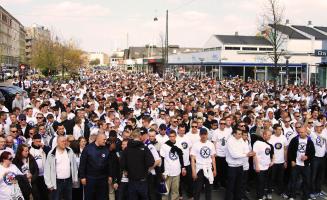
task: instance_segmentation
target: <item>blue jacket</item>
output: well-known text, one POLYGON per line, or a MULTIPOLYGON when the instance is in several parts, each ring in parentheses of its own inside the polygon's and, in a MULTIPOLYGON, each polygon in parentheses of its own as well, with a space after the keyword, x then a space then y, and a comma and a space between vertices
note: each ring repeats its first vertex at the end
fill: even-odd
POLYGON ((80 159, 79 174, 79 178, 96 178, 94 179, 103 178, 107 178, 110 176, 109 163, 109 151, 108 147, 104 146, 105 147, 99 147, 93 142, 85 147, 85 148, 82 152, 80 159))

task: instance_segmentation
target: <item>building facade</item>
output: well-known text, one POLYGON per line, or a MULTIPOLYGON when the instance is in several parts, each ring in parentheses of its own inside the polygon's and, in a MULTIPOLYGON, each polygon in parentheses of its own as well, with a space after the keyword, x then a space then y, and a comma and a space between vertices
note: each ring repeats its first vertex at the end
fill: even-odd
POLYGON ((99 66, 105 66, 109 65, 109 58, 108 54, 107 54, 103 52, 89 52, 88 59, 89 64, 90 62, 98 59, 99 61, 99 66))
POLYGON ((25 28, 26 35, 25 39, 26 45, 25 51, 27 64, 28 63, 29 63, 32 53, 33 45, 37 39, 50 39, 51 37, 51 33, 49 29, 43 26, 37 25, 38 24, 33 24, 33 26, 25 28))
POLYGON ((327 82, 326 57, 322 56, 315 56, 315 50, 327 50, 327 27, 313 26, 311 22, 304 26, 290 25, 288 21, 285 25, 279 25, 276 28, 281 39, 281 43, 277 51, 279 56, 278 63, 276 68, 272 57, 273 47, 266 34, 271 31, 272 27, 268 26, 264 33, 259 36, 242 36, 237 33, 233 35, 212 35, 203 47, 202 51, 193 53, 185 53, 169 55, 169 69, 176 72, 182 71, 188 73, 194 73, 199 76, 212 76, 220 79, 238 76, 246 80, 252 79, 261 80, 276 80, 280 83, 305 84, 307 83, 327 87, 327 82))
POLYGON ((17 67, 21 63, 25 63, 25 39, 26 33, 22 24, 7 11, 2 7, 0 5, 0 63, 2 67, 17 67))

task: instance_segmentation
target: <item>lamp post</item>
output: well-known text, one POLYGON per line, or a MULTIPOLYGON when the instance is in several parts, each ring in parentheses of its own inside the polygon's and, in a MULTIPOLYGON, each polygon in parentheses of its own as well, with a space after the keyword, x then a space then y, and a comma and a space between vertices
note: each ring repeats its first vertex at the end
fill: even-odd
POLYGON ((201 63, 199 71, 199 78, 202 79, 202 76, 201 69, 203 65, 204 58, 199 58, 199 59, 201 63))
POLYGON ((291 58, 291 54, 290 56, 287 52, 284 56, 284 57, 286 60, 286 82, 287 86, 289 83, 289 59, 291 58))

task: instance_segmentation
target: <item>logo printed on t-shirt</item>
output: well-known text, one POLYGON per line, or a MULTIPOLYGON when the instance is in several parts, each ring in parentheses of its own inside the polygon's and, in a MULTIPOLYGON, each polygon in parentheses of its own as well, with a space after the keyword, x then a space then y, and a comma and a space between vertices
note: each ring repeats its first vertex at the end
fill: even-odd
POLYGON ((183 149, 187 149, 188 147, 188 146, 187 142, 182 142, 181 145, 183 148, 183 149))
POLYGON ((224 136, 221 140, 221 145, 224 146, 225 146, 226 142, 225 138, 224 136))
POLYGON ((203 146, 200 150, 200 156, 205 159, 210 157, 211 151, 209 147, 205 146, 203 146))
POLYGON ((290 136, 294 133, 290 131, 286 133, 285 136, 287 139, 288 141, 290 137, 290 136))
POLYGON ((298 147, 298 151, 301 153, 305 153, 306 149, 306 143, 299 143, 298 147))
POLYGON ((10 172, 8 173, 3 176, 3 180, 6 185, 12 185, 13 184, 13 180, 15 180, 16 174, 12 172, 10 172))
POLYGON ((324 140, 324 139, 319 136, 316 138, 316 144, 317 146, 322 147, 323 146, 325 141, 324 140))
POLYGON ((270 154, 271 149, 270 148, 266 148, 265 150, 265 154, 268 155, 270 154))
POLYGON ((174 153, 170 151, 169 153, 169 157, 171 160, 175 160, 178 159, 177 155, 174 153))
POLYGON ((275 149, 280 150, 282 148, 282 144, 280 143, 276 143, 275 145, 275 149))

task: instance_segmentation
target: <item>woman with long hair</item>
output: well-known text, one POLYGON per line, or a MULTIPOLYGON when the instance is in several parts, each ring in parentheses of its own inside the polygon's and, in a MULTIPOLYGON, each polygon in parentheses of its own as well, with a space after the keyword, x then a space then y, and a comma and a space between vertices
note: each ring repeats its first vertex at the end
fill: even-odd
POLYGON ((24 176, 22 172, 15 166, 17 165, 12 164, 13 156, 10 152, 5 151, 1 153, 0 158, 0 199, 11 199, 14 195, 17 199, 17 197, 22 197, 21 193, 20 188, 18 185, 18 178, 24 176))
POLYGON ((29 198, 30 188, 27 187, 32 185, 32 190, 33 200, 34 198, 39 195, 35 192, 39 190, 37 190, 37 180, 39 172, 38 166, 34 158, 29 152, 29 148, 26 144, 23 144, 19 145, 14 159, 13 160, 13 164, 15 164, 20 171, 25 175, 29 183, 25 183, 26 188, 21 188, 24 196, 25 200, 31 199, 29 198))

